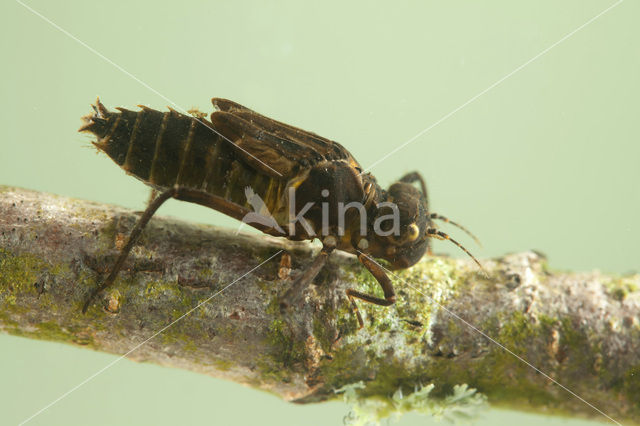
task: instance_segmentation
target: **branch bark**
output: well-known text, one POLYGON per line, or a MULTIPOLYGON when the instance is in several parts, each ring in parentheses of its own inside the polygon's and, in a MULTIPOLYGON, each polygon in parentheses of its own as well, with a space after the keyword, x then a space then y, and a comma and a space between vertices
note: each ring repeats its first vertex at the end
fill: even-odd
POLYGON ((489 277, 482 276, 469 261, 429 256, 394 279, 399 300, 391 309, 359 303, 367 324, 359 331, 343 290, 350 287, 379 294, 376 283, 352 256, 335 253, 309 290, 304 305, 282 314, 277 300, 290 283, 277 278, 280 249, 293 255, 293 275, 308 265, 318 247, 264 236, 236 235, 221 229, 164 218, 153 218, 112 288, 98 298, 85 316, 80 311, 88 292, 104 278, 136 220, 136 213, 120 208, 0 185, 0 330, 15 335, 65 342, 117 354, 126 354, 129 359, 177 367, 239 382, 278 394, 284 399, 301 403, 316 402, 337 397, 336 388, 362 381, 358 397, 389 399, 399 388, 408 396, 420 385, 434 384, 429 398, 444 398, 463 382, 485 394, 492 405, 537 412, 606 419, 602 414, 549 379, 547 375, 619 422, 640 419, 640 276, 614 277, 595 272, 571 273, 548 270, 544 256, 529 251, 483 262, 489 277), (546 374, 538 372, 513 355, 516 354, 546 374), (259 264, 275 254, 274 258, 252 271, 259 264))

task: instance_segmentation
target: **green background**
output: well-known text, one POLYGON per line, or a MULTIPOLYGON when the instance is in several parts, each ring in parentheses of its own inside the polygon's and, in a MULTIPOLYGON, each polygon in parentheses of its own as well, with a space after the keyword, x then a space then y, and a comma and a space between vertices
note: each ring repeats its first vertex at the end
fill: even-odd
MULTIPOLYGON (((234 2, 28 1, 28 5, 157 91, 148 88, 16 2, 5 0, 0 7, 1 78, 0 183, 142 209, 149 190, 89 147, 89 138, 75 132, 98 94, 107 107, 145 105, 163 110, 168 103, 158 92, 181 107, 211 111, 210 97, 227 97, 270 116, 341 142, 366 167, 454 110, 610 6, 616 1, 495 1, 401 2, 374 8, 369 3, 323 2, 234 2)), ((554 268, 581 270, 598 269, 615 273, 637 272, 640 210, 638 129, 640 58, 639 2, 625 1, 482 95, 371 170, 385 187, 407 171, 419 170, 426 176, 433 210, 459 221, 478 234, 485 246, 481 250, 462 234, 459 239, 481 258, 536 248, 546 254, 554 268)), ((340 402, 302 407, 282 402, 271 395, 196 374, 122 360, 33 420, 30 424, 144 424, 340 424, 348 408, 340 402)), ((20 422, 110 362, 113 356, 53 343, 40 342, 2 335, 0 339, 0 413, 4 424, 20 422)), ((238 222, 205 208, 170 200, 159 214, 235 228, 238 222)), ((551 419, 503 411, 488 411, 478 424, 535 424, 542 419, 551 424, 588 424, 579 420, 551 419)), ((432 419, 410 415, 401 419, 400 425, 432 424, 432 419)), ((444 244, 437 242, 436 251, 461 255, 444 244)))

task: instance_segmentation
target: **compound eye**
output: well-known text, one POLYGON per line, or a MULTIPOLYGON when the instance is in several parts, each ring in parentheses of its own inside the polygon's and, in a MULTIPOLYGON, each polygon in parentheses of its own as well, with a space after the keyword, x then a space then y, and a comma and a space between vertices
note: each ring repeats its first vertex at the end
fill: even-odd
POLYGON ((408 240, 410 241, 414 241, 418 238, 419 234, 419 227, 414 223, 413 223, 408 226, 407 230, 408 240))

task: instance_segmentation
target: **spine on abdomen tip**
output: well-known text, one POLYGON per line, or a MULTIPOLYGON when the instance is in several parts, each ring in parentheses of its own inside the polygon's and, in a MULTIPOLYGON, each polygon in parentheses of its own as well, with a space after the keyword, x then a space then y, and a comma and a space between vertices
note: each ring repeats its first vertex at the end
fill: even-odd
POLYGON ((144 107, 139 112, 117 107, 119 112, 108 111, 98 100, 94 106, 94 114, 84 117, 85 125, 79 130, 93 133, 98 139, 92 143, 126 171, 154 187, 168 188, 176 184, 199 190, 222 197, 237 204, 246 205, 245 187, 249 186, 264 199, 274 205, 282 190, 281 185, 253 169, 237 158, 230 142, 225 140, 213 130, 194 117, 181 114, 173 110, 163 112, 144 107))
POLYGON ((139 111, 133 111, 122 108, 117 108, 119 112, 110 112, 98 101, 94 107, 95 114, 84 117, 86 124, 79 130, 93 133, 98 138, 93 144, 107 155, 127 172, 154 186, 167 188, 177 184, 196 188, 202 185, 206 172, 204 161, 207 159, 208 149, 217 145, 219 137, 210 129, 195 118, 171 110, 163 112, 144 107, 139 111))

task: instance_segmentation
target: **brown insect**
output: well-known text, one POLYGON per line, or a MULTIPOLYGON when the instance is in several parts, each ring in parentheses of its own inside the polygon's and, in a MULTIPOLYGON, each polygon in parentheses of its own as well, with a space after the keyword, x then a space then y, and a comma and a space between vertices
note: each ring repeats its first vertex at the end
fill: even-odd
POLYGON ((418 172, 409 173, 385 190, 379 186, 374 176, 366 172, 343 146, 320 136, 271 119, 229 100, 213 98, 215 110, 208 121, 203 114, 185 115, 171 109, 163 113, 143 106, 139 112, 117 107, 118 112, 108 111, 99 100, 93 105, 94 113, 83 118, 85 123, 80 131, 93 133, 98 139, 92 143, 125 170, 159 192, 139 219, 106 280, 89 295, 83 308, 83 313, 98 293, 111 285, 146 224, 161 205, 170 198, 201 204, 243 221, 266 233, 294 240, 321 239, 324 248, 307 269, 297 277, 281 300, 284 307, 300 302, 304 290, 324 266, 330 253, 336 249, 355 254, 381 285, 384 299, 352 289, 346 291, 362 328, 363 322, 355 303, 355 298, 386 307, 396 302, 393 286, 384 269, 373 258, 388 260, 391 270, 411 267, 429 250, 430 238, 450 240, 478 262, 464 247, 434 226, 433 219, 449 222, 475 237, 459 225, 438 214, 429 212, 425 181, 418 172))

